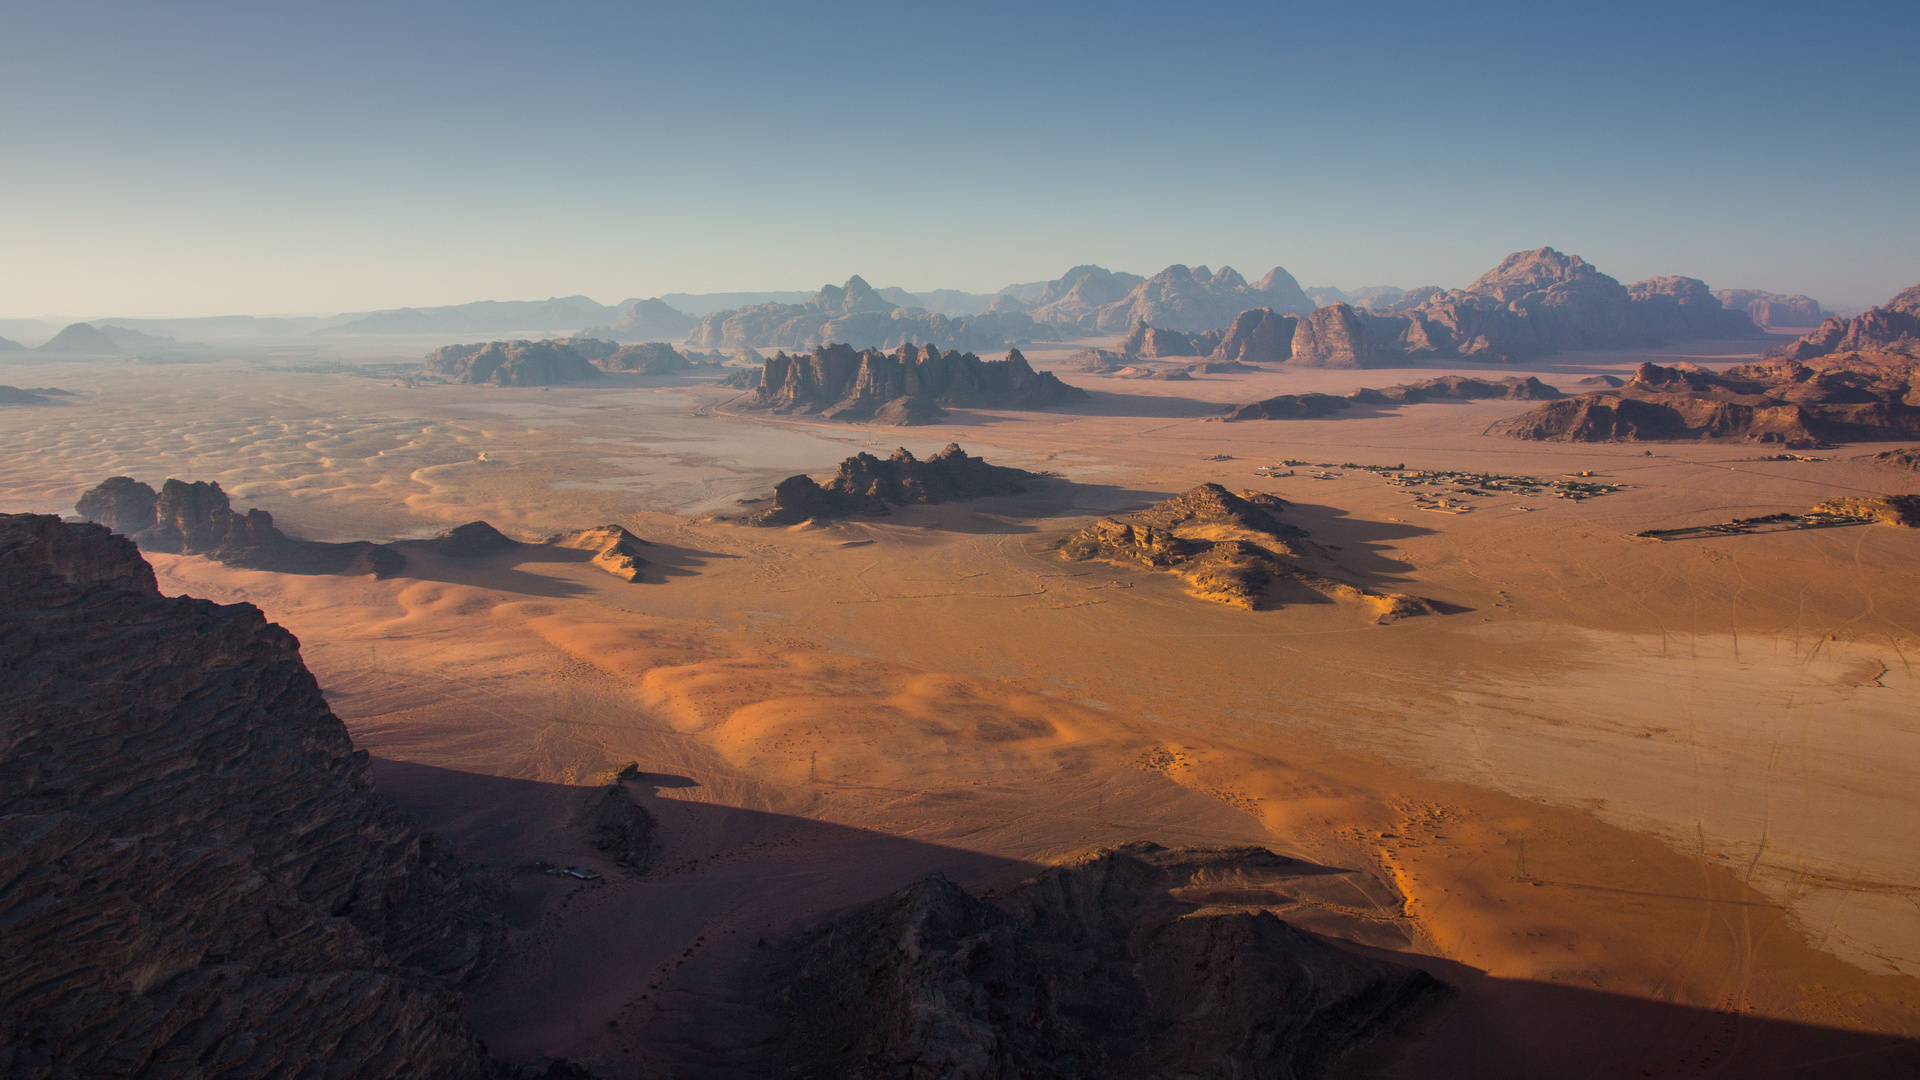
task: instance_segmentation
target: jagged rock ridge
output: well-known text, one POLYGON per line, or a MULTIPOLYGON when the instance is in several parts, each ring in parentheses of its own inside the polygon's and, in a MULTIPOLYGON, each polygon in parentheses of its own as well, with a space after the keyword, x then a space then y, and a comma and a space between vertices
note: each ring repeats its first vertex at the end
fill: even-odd
POLYGON ((1229 421, 1272 419, 1307 419, 1323 417, 1348 408, 1355 402, 1370 404, 1410 404, 1438 400, 1554 400, 1563 396, 1562 392, 1532 376, 1523 378, 1512 376, 1491 380, 1462 376, 1444 376, 1411 384, 1402 384, 1379 389, 1362 387, 1341 396, 1314 393, 1278 396, 1230 409, 1225 419, 1229 421))
POLYGON ((1900 353, 1920 358, 1920 284, 1902 292, 1886 304, 1849 319, 1833 317, 1827 319, 1815 330, 1772 354, 1777 358, 1803 361, 1848 351, 1880 351, 1900 353))
POLYGON ((1570 397, 1494 425, 1488 433, 1523 439, 1578 442, 1667 441, 1738 438, 1802 449, 1847 440, 1905 439, 1920 434, 1920 360, 1902 354, 1857 352, 1819 358, 1809 363, 1776 360, 1736 366, 1717 373, 1688 364, 1666 366, 1643 364, 1619 390, 1570 397))
POLYGON ((1236 494, 1215 483, 1207 483, 1134 514, 1127 519, 1103 518, 1058 543, 1058 555, 1071 561, 1100 561, 1126 566, 1141 566, 1182 576, 1195 596, 1257 611, 1285 605, 1280 593, 1290 586, 1314 595, 1313 600, 1357 603, 1376 616, 1376 623, 1439 611, 1432 602, 1405 594, 1380 594, 1328 575, 1337 569, 1327 552, 1305 540, 1305 531, 1279 519, 1286 503, 1275 495, 1249 491, 1236 494))
POLYGON ((1348 1053, 1393 1033, 1446 992, 1423 972, 1356 954, 1291 926, 1259 905, 1279 897, 1254 883, 1281 882, 1291 861, 1262 849, 1170 850, 1147 842, 1077 857, 1001 895, 973 896, 938 874, 812 928, 778 950, 759 975, 784 1023, 764 1052, 766 1075, 874 1077, 1109 1077, 1115 1080, 1209 1076, 1310 1080, 1323 1076, 1348 1053), (1243 883, 1237 890, 1209 886, 1224 879, 1243 883))
POLYGON ((814 349, 811 354, 790 356, 782 351, 764 361, 760 381, 746 407, 771 409, 777 412, 817 413, 834 419, 877 420, 897 424, 926 423, 941 416, 940 406, 1027 409, 1038 409, 1086 397, 1084 391, 1063 383, 1050 372, 1035 372, 1018 350, 1011 350, 1003 361, 984 361, 974 354, 905 344, 890 354, 871 349, 861 351, 839 344, 814 349))
POLYGON ((168 478, 159 490, 129 477, 111 477, 84 494, 74 508, 81 517, 133 538, 144 550, 170 554, 203 555, 235 567, 307 574, 367 574, 384 579, 405 569, 405 558, 389 547, 365 541, 327 543, 289 538, 274 525, 271 513, 256 508, 237 514, 218 482, 186 482, 168 478))
POLYGON ((0 965, 0 1056, 9 1077, 205 1077, 211 1080, 297 1076, 457 1078, 494 1074, 462 1020, 451 984, 483 965, 500 926, 496 891, 462 871, 370 790, 367 755, 356 751, 300 659, 297 641, 250 605, 161 596, 134 545, 99 526, 30 515, 0 516, 0 965))
POLYGON ((773 506, 751 517, 752 524, 767 526, 794 525, 805 521, 861 515, 876 516, 890 514, 890 505, 927 504, 1019 493, 1039 475, 1015 468, 996 466, 965 453, 957 444, 951 444, 923 462, 901 447, 885 460, 863 452, 842 462, 835 477, 823 486, 803 474, 787 478, 776 486, 773 506))
POLYGON ((889 349, 911 343, 962 349, 994 349, 1029 340, 1035 324, 1026 314, 1001 307, 960 319, 893 304, 856 275, 840 286, 825 285, 812 299, 800 304, 768 303, 709 313, 687 337, 689 347, 730 351, 739 348, 813 349, 838 342, 857 348, 889 349))

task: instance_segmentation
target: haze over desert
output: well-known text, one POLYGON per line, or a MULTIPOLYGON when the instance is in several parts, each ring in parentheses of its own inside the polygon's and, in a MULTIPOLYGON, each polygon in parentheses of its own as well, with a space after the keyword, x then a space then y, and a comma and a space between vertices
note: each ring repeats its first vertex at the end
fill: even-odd
MULTIPOLYGON (((1747 67, 1779 44, 1691 13, 1535 14, 1477 38, 1408 7, 1320 57, 1283 42, 1338 28, 1315 13, 1216 6, 1188 13, 647 11, 410 10, 372 41, 365 14, 192 8, 177 27, 91 9, 0 17, 42 50, 87 37, 125 64, 87 95, 30 80, 44 65, 10 44, 20 145, 173 126, 154 102, 212 101, 201 143, 153 144, 147 162, 169 190, 217 161, 258 180, 327 147, 353 115, 370 125, 334 189, 261 179, 279 209, 197 193, 157 210, 69 160, 0 184, 93 245, 130 220, 120 254, 88 266, 27 225, 0 293, 0 1069, 7 1077, 1332 1077, 1920 1076, 1920 578, 1920 276, 1913 209, 1877 194, 1905 159, 1860 132, 1914 84, 1910 68, 1856 66, 1824 13, 1801 44, 1825 116, 1770 115, 1858 175, 1767 182, 1738 127, 1775 89, 1747 67), (1457 121, 1498 153, 1622 151, 1590 176, 1695 197, 1650 160, 1683 147, 1751 207, 1791 189, 1826 231, 1765 215, 1686 214, 1611 194, 1543 210, 1544 172, 1513 164, 1511 205, 1460 195, 1422 227, 1354 189, 1434 194, 1357 164, 1402 118, 1277 171, 1310 123, 1242 100, 1258 86, 1354 111, 1375 94, 1479 93, 1493 63, 1607 73, 1624 107, 1685 85, 1709 133, 1520 102, 1457 121), (1109 154, 1127 111, 1083 91, 1093 72, 1139 71, 1138 116, 1193 83, 1147 61, 1201 57, 1206 41, 1255 64, 1175 142, 1226 147, 1215 211, 1169 200, 1156 163, 1109 154), (868 65, 909 45, 940 61, 886 104, 904 160, 847 111, 863 99, 828 62, 868 65), (792 152, 800 136, 869 168, 852 214, 792 152), (453 135, 487 125, 496 163, 409 189, 453 135), (277 57, 275 136, 249 142, 239 88, 277 57), (546 174, 505 150, 536 105, 553 113, 546 174), (1011 64, 1022 68, 1077 127, 1008 108, 1011 64), (1435 75, 1408 26, 1459 47, 1463 68, 1435 75), (98 223, 46 179, 65 170, 101 202, 98 223), (159 70, 141 37, 208 64, 159 70), (728 26, 737 38, 699 63, 680 54, 728 26), (650 165, 614 134, 678 148, 650 165), (457 72, 500 73, 456 102, 457 72)), ((1916 29, 1911 11, 1860 8, 1876 42, 1916 29)), ((1481 154, 1431 158, 1489 184, 1481 154)))

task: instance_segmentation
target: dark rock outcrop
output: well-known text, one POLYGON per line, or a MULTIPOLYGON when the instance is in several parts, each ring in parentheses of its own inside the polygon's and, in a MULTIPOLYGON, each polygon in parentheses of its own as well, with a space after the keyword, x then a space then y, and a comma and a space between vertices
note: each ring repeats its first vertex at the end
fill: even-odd
POLYGON ((1473 400, 1496 399, 1538 401, 1559 399, 1564 396, 1558 389, 1532 376, 1525 377, 1509 376, 1496 381, 1464 376, 1443 376, 1417 383, 1397 385, 1380 389, 1360 388, 1345 395, 1353 401, 1376 404, 1385 403, 1410 404, 1436 400, 1473 400))
POLYGON ((1554 402, 1491 427, 1488 433, 1523 439, 1579 442, 1722 439, 1743 439, 1801 449, 1842 441, 1909 438, 1920 434, 1920 360, 1898 353, 1849 353, 1805 362, 1775 360, 1736 366, 1718 373, 1691 365, 1642 365, 1618 391, 1587 394, 1554 402))
POLYGON ((863 1077, 1108 1077, 1121 1080, 1193 1076, 1307 1080, 1324 1076, 1347 1054, 1392 1033, 1445 993, 1444 986, 1417 970, 1362 956, 1293 927, 1258 905, 1276 902, 1292 861, 1259 848, 1169 850, 1148 842, 1078 857, 1000 895, 974 896, 937 874, 808 930, 778 950, 761 976, 786 1023, 769 1045, 766 1074, 863 1077))
POLYGON ((1218 484, 1208 483, 1128 516, 1126 520, 1105 517, 1059 542, 1057 551, 1064 559, 1141 566, 1182 576, 1197 597, 1255 610, 1284 606, 1277 587, 1291 586, 1318 595, 1316 600, 1357 603, 1383 623, 1409 616, 1432 614, 1438 610, 1430 601, 1402 594, 1381 594, 1328 575, 1336 569, 1327 552, 1305 541, 1306 531, 1280 520, 1285 501, 1270 494, 1248 491, 1236 495, 1218 484))
POLYGON ((1296 316, 1276 315, 1271 307, 1260 307, 1240 312, 1212 354, 1216 360, 1252 364, 1274 364, 1286 362, 1292 357, 1293 340, 1299 320, 1296 316))
POLYGON ((1827 317, 1819 302, 1808 296, 1797 294, 1777 294, 1757 290, 1732 289, 1728 290, 1714 290, 1712 294, 1726 310, 1744 313, 1755 324, 1764 328, 1817 327, 1827 317))
POLYGON ((590 800, 581 818, 596 848, 621 866, 635 872, 643 872, 653 864, 657 851, 655 819, 646 809, 633 801, 623 782, 616 781, 590 800))
POLYGON ((834 419, 873 420, 894 403, 901 405, 887 414, 897 423, 927 416, 927 406, 1038 409, 1085 397, 1085 392, 1061 382, 1052 373, 1034 371, 1017 349, 1001 361, 983 361, 973 354, 905 344, 890 354, 871 349, 858 352, 845 344, 816 348, 811 354, 790 356, 782 351, 765 361, 758 387, 746 407, 771 409, 777 412, 818 413, 834 419))
POLYGON ((1144 322, 1136 322, 1121 346, 1121 352, 1128 357, 1147 358, 1195 357, 1211 355, 1219 345, 1223 332, 1216 330, 1190 333, 1150 326, 1144 322))
POLYGON ((158 493, 145 484, 127 477, 112 477, 84 494, 76 504, 77 514, 136 540, 143 550, 171 554, 204 555, 231 566, 301 574, 344 574, 389 577, 405 569, 405 558, 391 548, 365 541, 330 543, 292 539, 279 530, 268 511, 253 509, 238 514, 217 482, 186 482, 168 478, 158 493))
POLYGON ((1233 408, 1225 417, 1226 421, 1313 419, 1325 417, 1339 411, 1351 408, 1351 401, 1344 397, 1319 393, 1281 395, 1233 408))
POLYGON ((842 462, 835 477, 823 486, 804 475, 791 476, 776 486, 773 506, 753 516, 750 523, 767 526, 794 525, 808 520, 863 515, 876 516, 890 514, 890 505, 939 503, 1018 493, 1038 475, 1015 468, 992 465, 952 444, 922 462, 902 447, 885 460, 863 452, 842 462))
POLYGON ((459 559, 471 559, 486 558, 516 550, 522 547, 521 543, 504 534, 484 520, 476 520, 447 530, 430 539, 397 542, 408 547, 427 550, 438 556, 459 559))
POLYGON ((461 1078, 494 1075, 460 1015, 452 984, 482 966, 500 932, 496 891, 463 871, 371 790, 366 753, 356 752, 301 660, 297 641, 250 605, 161 596, 133 544, 99 526, 14 514, 0 517, 0 1054, 8 1077, 260 1078, 290 1076, 461 1078))
POLYGON ((457 383, 511 386, 544 386, 591 380, 599 377, 602 372, 565 341, 551 340, 537 341, 517 340, 445 346, 428 354, 422 367, 426 374, 444 376, 457 383))
POLYGON ((1904 291, 1886 304, 1849 319, 1829 317, 1815 330, 1772 354, 1781 359, 1804 361, 1848 351, 1880 351, 1900 353, 1920 358, 1920 284, 1904 291))

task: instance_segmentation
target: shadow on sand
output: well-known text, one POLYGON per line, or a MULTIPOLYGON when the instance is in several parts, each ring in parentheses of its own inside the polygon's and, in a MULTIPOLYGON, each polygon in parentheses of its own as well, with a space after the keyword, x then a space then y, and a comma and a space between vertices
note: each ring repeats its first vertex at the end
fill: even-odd
MULTIPOLYGON (((641 876, 621 872, 594 850, 578 816, 605 789, 505 778, 375 758, 375 784, 423 826, 476 860, 511 870, 534 861, 591 867, 606 878, 592 883, 512 870, 514 952, 489 980, 469 990, 469 1012, 486 1043, 510 1060, 564 1055, 649 1076, 669 1070, 684 1080, 739 1076, 737 1050, 767 1032, 766 1020, 743 1006, 736 975, 762 942, 831 911, 880 897, 936 870, 975 890, 1010 883, 1039 870, 1037 864, 807 818, 674 797, 701 785, 675 773, 641 773, 624 787, 657 821, 661 857, 641 876)), ((1771 1019, 1540 982, 1498 978, 1449 960, 1347 944, 1357 952, 1424 968, 1458 991, 1402 1037, 1370 1047, 1335 1071, 1336 1077, 1420 1080, 1492 1080, 1513 1077, 1761 1077, 1920 1078, 1920 1041, 1771 1019)), ((1301 873, 1340 871, 1302 864, 1301 873)))

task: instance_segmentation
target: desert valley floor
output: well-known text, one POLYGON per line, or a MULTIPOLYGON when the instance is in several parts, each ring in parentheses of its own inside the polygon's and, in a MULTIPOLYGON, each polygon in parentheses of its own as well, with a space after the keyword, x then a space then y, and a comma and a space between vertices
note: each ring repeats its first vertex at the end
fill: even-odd
MULTIPOLYGON (((728 976, 761 940, 806 917, 877 896, 937 867, 970 886, 1012 881, 1045 862, 1103 843, 1258 844, 1301 859, 1282 918, 1420 964, 1463 991, 1426 1019, 1411 1058, 1355 1063, 1384 1075, 1911 1075, 1920 1059, 1920 818, 1911 811, 1919 770, 1920 532, 1881 525, 1658 542, 1633 533, 1794 510, 1838 495, 1920 492, 1920 474, 1861 460, 1886 446, 1862 443, 1781 461, 1754 443, 1536 444, 1482 434, 1525 401, 1403 405, 1319 420, 1220 422, 1222 407, 1282 393, 1343 391, 1470 369, 1272 372, 1146 382, 1061 372, 1092 400, 1043 413, 956 411, 941 425, 894 429, 743 412, 713 379, 624 377, 549 389, 424 385, 233 359, 201 364, 16 363, 7 380, 74 391, 62 406, 0 409, 0 496, 9 512, 71 513, 76 496, 107 476, 211 480, 308 540, 419 538, 479 518, 522 540, 614 522, 651 542, 646 577, 632 584, 538 548, 479 562, 412 556, 405 575, 384 580, 237 570, 199 557, 151 555, 164 592, 254 603, 290 630, 386 793, 473 858, 509 868, 538 859, 600 868, 604 882, 515 874, 513 955, 469 997, 480 1034, 503 1056, 569 1055, 611 1075, 702 1075, 709 1044, 746 1016, 728 976), (1191 598, 1176 577, 1059 559, 1050 544, 1097 516, 1150 503, 1205 481, 1269 492, 1364 585, 1437 600, 1445 612, 1381 625, 1347 605, 1316 601, 1258 613, 1191 598), (827 472, 856 450, 931 452, 951 441, 995 463, 1058 474, 1026 493, 820 526, 758 529, 736 521, 786 475, 827 472), (665 850, 647 875, 620 874, 568 827, 581 789, 601 784, 637 761, 665 850), (1477 497, 1472 513, 1428 512, 1362 465, 1400 465, 1624 484, 1597 499, 1477 497)), ((1492 374, 1533 374, 1562 387, 1647 360, 1734 364, 1755 354, 1753 344, 1570 354, 1492 374)), ((1066 348, 1028 352, 1042 368, 1066 348)))

